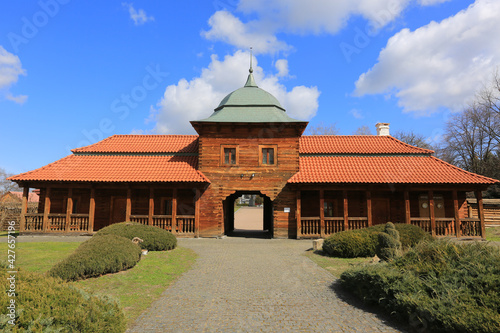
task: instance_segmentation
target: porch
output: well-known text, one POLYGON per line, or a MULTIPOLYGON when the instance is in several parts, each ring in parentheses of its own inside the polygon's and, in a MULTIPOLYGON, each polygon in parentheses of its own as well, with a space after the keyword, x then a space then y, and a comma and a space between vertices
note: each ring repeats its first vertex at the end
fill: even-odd
POLYGON ((21 215, 20 232, 27 233, 78 233, 82 234, 91 233, 112 224, 127 221, 154 226, 170 231, 178 237, 199 237, 199 206, 200 188, 170 188, 159 186, 145 187, 130 185, 83 187, 58 187, 52 186, 40 187, 40 201, 37 213, 27 213, 27 196, 29 192, 29 187, 24 187, 21 215))
POLYGON ((436 237, 464 237, 485 238, 485 230, 483 206, 481 191, 474 192, 477 199, 479 216, 473 217, 468 215, 465 191, 454 189, 431 190, 423 189, 404 189, 388 191, 374 189, 370 190, 331 188, 326 187, 322 189, 297 189, 297 238, 323 238, 340 231, 360 229, 387 222, 413 224, 436 237))

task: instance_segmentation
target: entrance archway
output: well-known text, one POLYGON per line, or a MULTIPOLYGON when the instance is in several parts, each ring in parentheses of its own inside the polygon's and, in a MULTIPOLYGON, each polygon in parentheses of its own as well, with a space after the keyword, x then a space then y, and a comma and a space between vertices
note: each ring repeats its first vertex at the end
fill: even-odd
POLYGON ((226 235, 237 237, 258 238, 273 238, 273 204, 270 198, 258 191, 238 191, 229 196, 223 201, 224 217, 224 229, 226 235), (237 199, 243 197, 243 201, 236 205, 237 199), (258 203, 252 205, 253 199, 258 203), (256 197, 262 199, 260 203, 256 197))

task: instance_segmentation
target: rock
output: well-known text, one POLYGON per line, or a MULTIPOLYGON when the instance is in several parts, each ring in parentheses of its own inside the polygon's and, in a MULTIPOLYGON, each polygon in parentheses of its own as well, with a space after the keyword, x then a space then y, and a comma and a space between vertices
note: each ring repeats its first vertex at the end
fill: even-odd
POLYGON ((324 239, 315 239, 317 240, 313 240, 313 249, 314 251, 318 251, 322 250, 322 246, 323 246, 324 239))

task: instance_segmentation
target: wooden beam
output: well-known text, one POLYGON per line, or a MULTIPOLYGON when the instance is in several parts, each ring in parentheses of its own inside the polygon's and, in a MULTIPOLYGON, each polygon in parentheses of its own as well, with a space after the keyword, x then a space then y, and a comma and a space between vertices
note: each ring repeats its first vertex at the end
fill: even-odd
POLYGON ((50 197, 51 191, 51 187, 47 187, 46 189, 45 198, 44 208, 43 223, 42 227, 43 231, 49 231, 50 227, 48 215, 49 215, 50 211, 51 202, 50 197))
POLYGON ((477 202, 478 217, 480 221, 481 235, 482 238, 485 238, 485 228, 484 213, 483 202, 482 193, 479 189, 479 191, 475 191, 477 202))
POLYGON ((324 190, 322 189, 321 188, 319 192, 320 198, 320 237, 323 238, 325 237, 325 233, 324 208, 324 190))
POLYGON ((461 226, 460 220, 458 202, 458 198, 457 191, 453 189, 452 193, 454 209, 455 230, 456 237, 461 237, 461 233, 460 224, 461 226))
POLYGON ((344 231, 349 230, 348 210, 348 192, 345 190, 343 190, 343 208, 344 226, 344 231))
POLYGON ((411 224, 411 214, 410 197, 409 192, 410 191, 406 190, 404 192, 404 201, 405 219, 405 223, 407 224, 411 224))
POLYGON ((23 188, 23 192, 22 203, 20 221, 20 230, 18 231, 22 232, 25 231, 26 220, 26 216, 29 198, 29 186, 28 188, 27 186, 23 188))
POLYGON ((73 192, 72 188, 68 188, 67 204, 66 211, 66 216, 65 231, 68 232, 69 230, 70 223, 71 219, 71 215, 73 210, 73 192))
POLYGON ((89 213, 89 223, 88 230, 89 232, 93 232, 94 228, 95 212, 95 190, 96 189, 92 188, 90 190, 90 194, 89 213))
POLYGON ((429 211, 431 226, 431 233, 432 237, 435 237, 436 235, 436 228, 435 217, 434 202, 433 191, 431 190, 428 191, 429 203, 429 211))
POLYGON ((131 188, 127 188, 126 208, 126 217, 125 219, 126 221, 130 221, 131 209, 131 198, 132 192, 131 188))
POLYGON ((199 233, 200 215, 200 205, 201 191, 197 188, 196 187, 195 202, 195 237, 198 238, 199 238, 199 233))
POLYGON ((174 234, 176 234, 177 220, 177 189, 175 188, 173 189, 172 204, 172 228, 171 232, 174 234))
POLYGON ((301 191, 299 190, 297 190, 296 195, 296 217, 297 235, 297 239, 300 239, 302 235, 301 230, 301 191))
POLYGON ((371 191, 366 191, 367 210, 367 219, 368 227, 372 226, 373 222, 372 221, 372 204, 371 191))
POLYGON ((148 217, 148 225, 152 226, 153 224, 154 206, 154 188, 151 186, 149 190, 149 198, 148 217))

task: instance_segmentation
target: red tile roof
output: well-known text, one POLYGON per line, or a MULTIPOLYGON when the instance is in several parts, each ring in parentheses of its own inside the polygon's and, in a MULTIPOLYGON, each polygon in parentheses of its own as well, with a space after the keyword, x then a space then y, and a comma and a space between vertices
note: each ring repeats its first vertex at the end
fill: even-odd
POLYGON ((321 136, 301 136, 299 152, 301 154, 428 154, 434 153, 433 151, 412 146, 405 143, 390 136, 375 136, 371 135, 363 136, 354 135, 354 136, 325 135, 321 136))
POLYGON ((210 182, 197 168, 198 156, 164 156, 96 155, 70 155, 57 161, 38 169, 14 176, 8 179, 15 181, 68 181, 91 182, 210 182))
POLYGON ((198 135, 114 135, 89 146, 73 149, 72 152, 77 153, 194 153, 198 153, 198 135))
POLYGON ((422 184, 426 183, 441 184, 493 184, 499 181, 468 172, 431 156, 422 156, 300 156, 299 161, 299 172, 289 179, 288 183, 405 183, 422 184))

